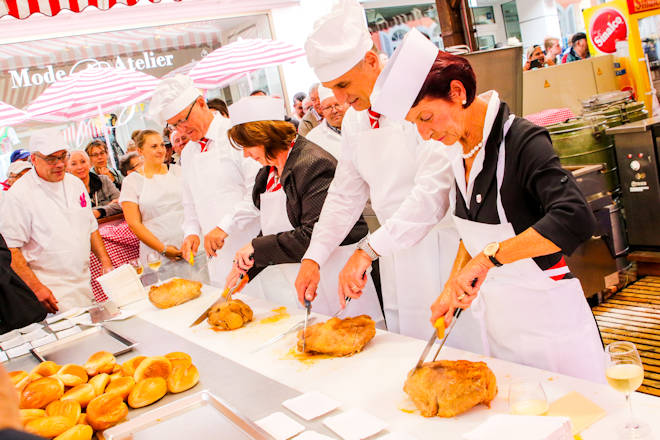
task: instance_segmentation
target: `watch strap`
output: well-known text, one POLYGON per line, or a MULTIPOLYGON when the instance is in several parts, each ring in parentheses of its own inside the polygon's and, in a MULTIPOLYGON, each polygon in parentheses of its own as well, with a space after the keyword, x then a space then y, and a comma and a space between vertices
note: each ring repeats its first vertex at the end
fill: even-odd
POLYGON ((504 265, 500 262, 493 256, 488 255, 488 257, 493 264, 497 267, 500 267, 504 265))

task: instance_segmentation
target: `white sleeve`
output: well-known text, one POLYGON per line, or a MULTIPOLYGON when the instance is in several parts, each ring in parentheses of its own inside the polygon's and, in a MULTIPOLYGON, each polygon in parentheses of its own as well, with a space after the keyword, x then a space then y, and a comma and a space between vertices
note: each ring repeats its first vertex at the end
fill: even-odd
POLYGON ((444 217, 449 206, 449 192, 453 179, 450 163, 444 150, 446 146, 434 141, 420 141, 416 145, 416 157, 417 171, 415 177, 415 184, 412 190, 393 215, 377 230, 370 236, 369 245, 380 255, 389 255, 397 251, 413 246, 426 236, 431 229, 444 217))
POLYGON ((342 242, 354 226, 360 216, 369 197, 369 187, 360 175, 354 163, 354 153, 349 136, 342 136, 342 152, 336 169, 334 178, 329 187, 328 192, 318 221, 314 227, 310 244, 303 258, 312 260, 321 266, 326 262, 330 255, 342 242))
POLYGON ((3 194, 2 205, 2 213, 0 216, 0 232, 9 248, 20 248, 29 242, 30 238, 31 222, 31 218, 26 205, 13 191, 8 191, 3 194))
POLYGON ((193 196, 187 179, 185 178, 185 174, 184 172, 182 201, 184 214, 184 221, 182 227, 185 237, 189 235, 194 235, 201 236, 201 228, 195 207, 193 196))
POLYGON ((139 181, 142 176, 136 172, 132 173, 123 180, 119 199, 119 203, 127 202, 131 202, 139 204, 139 197, 141 190, 137 187, 141 186, 139 181))
POLYGON ((220 220, 216 226, 223 230, 225 233, 230 234, 238 229, 244 229, 250 222, 259 217, 260 212, 253 203, 252 194, 256 176, 261 168, 261 165, 256 161, 252 159, 243 157, 241 151, 233 150, 231 156, 239 171, 242 177, 243 191, 243 198, 236 206, 231 213, 227 214, 220 220))

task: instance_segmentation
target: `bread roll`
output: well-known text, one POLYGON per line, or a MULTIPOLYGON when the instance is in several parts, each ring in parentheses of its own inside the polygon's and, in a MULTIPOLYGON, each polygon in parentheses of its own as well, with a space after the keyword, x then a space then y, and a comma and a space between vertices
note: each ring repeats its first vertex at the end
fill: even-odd
POLYGON ((136 384, 135 380, 131 377, 121 377, 114 381, 109 384, 106 388, 105 393, 116 393, 121 395, 123 400, 125 400, 135 385, 136 384))
POLYGON ((113 370, 116 363, 116 360, 113 354, 106 351, 101 351, 92 355, 87 361, 84 365, 84 367, 88 374, 91 376, 102 373, 113 373, 113 370))
POLYGON ((51 376, 55 374, 59 371, 61 367, 53 361, 43 361, 36 367, 30 373, 35 373, 45 377, 51 376))
POLYGON ((51 402, 60 399, 64 393, 64 385, 61 380, 55 377, 45 377, 34 381, 27 384, 21 393, 20 400, 20 409, 39 409, 44 408, 51 402))
POLYGON ((161 377, 150 377, 139 382, 138 381, 131 391, 128 397, 128 404, 133 408, 140 408, 151 404, 157 401, 167 393, 167 383, 165 379, 161 377))
POLYGON ((122 369, 121 365, 117 364, 115 364, 112 371, 112 374, 119 373, 123 372, 122 371, 122 369))
POLYGON ((135 370, 138 366, 146 357, 144 356, 137 356, 127 361, 122 364, 122 376, 134 376, 135 370))
POLYGON ((13 371, 8 373, 11 381, 14 385, 15 386, 22 380, 28 376, 28 373, 24 371, 13 371))
POLYGON ((167 381, 168 390, 172 393, 179 393, 187 390, 196 385, 199 381, 199 373, 195 365, 191 365, 187 367, 182 365, 174 368, 167 381))
POLYGON ((26 386, 26 385, 32 382, 41 378, 42 378, 42 376, 36 373, 29 373, 20 380, 16 385, 16 389, 21 393, 26 386))
POLYGON ((152 357, 149 357, 143 360, 136 369, 133 376, 137 384, 144 379, 154 377, 160 377, 166 380, 172 369, 172 364, 168 358, 161 356, 156 356, 152 357))
POLYGON ((82 408, 86 408, 90 401, 96 397, 95 389, 93 385, 89 383, 85 383, 72 388, 65 392, 61 399, 62 400, 74 400, 78 402, 82 408))
POLYGON ((29 421, 37 418, 41 418, 46 416, 45 410, 41 409, 19 409, 21 423, 25 426, 29 421))
POLYGON ((81 414, 77 422, 78 425, 88 425, 86 413, 81 413, 81 414))
POLYGON ((96 375, 90 379, 88 383, 94 387, 95 395, 97 396, 103 394, 106 388, 110 381, 110 376, 106 373, 103 373, 96 375))
POLYGON ((65 386, 74 387, 86 383, 88 380, 88 375, 86 371, 82 366, 74 364, 67 364, 62 366, 58 372, 54 376, 62 380, 65 386))
POLYGON ((93 429, 88 425, 79 424, 70 428, 66 431, 53 439, 55 440, 91 440, 93 433, 93 429))
POLYGON ((122 399, 120 395, 104 393, 91 401, 87 407, 87 421, 92 428, 97 431, 101 431, 115 425, 124 419, 128 413, 128 408, 122 399))
POLYGON ((46 416, 62 416, 69 417, 72 421, 74 425, 78 420, 81 414, 81 406, 78 401, 72 400, 57 400, 59 401, 54 401, 47 405, 46 410, 46 416))
POLYGON ((75 422, 69 418, 64 416, 48 416, 31 420, 25 426, 25 430, 33 434, 48 438, 52 438, 57 436, 74 426, 75 422))
POLYGON ((165 355, 166 358, 170 360, 173 368, 174 368, 180 365, 185 367, 189 367, 192 363, 191 357, 187 353, 181 352, 172 352, 165 355))

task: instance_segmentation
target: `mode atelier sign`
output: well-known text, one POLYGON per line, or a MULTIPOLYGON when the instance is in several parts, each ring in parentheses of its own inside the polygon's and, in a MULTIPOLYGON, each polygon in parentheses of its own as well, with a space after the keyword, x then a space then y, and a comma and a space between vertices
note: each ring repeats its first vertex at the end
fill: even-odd
MULTIPOLYGON (((77 70, 90 65, 108 64, 105 62, 101 62, 95 59, 86 59, 78 62, 72 66, 68 73, 65 69, 54 69, 52 65, 48 65, 46 68, 34 73, 30 71, 30 68, 17 69, 8 71, 11 79, 12 88, 23 88, 47 84, 51 84, 61 80, 68 75, 72 74, 77 70)), ((146 70, 171 66, 174 64, 174 55, 160 55, 156 56, 153 52, 143 52, 141 58, 134 58, 117 56, 114 62, 114 67, 132 70, 146 70)))

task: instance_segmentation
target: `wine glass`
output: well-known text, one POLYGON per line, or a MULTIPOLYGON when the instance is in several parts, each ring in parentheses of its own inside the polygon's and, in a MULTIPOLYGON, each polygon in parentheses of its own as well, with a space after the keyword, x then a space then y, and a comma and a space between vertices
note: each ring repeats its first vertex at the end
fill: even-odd
POLYGON ((518 382, 514 382, 510 385, 509 392, 509 409, 512 414, 521 415, 531 415, 538 416, 546 414, 549 408, 547 398, 541 383, 530 381, 522 381, 518 382))
POLYGON ((606 348, 606 378, 609 385, 617 391, 624 393, 628 408, 628 422, 623 426, 619 428, 619 437, 623 439, 639 439, 647 437, 650 433, 650 429, 648 425, 640 421, 635 419, 632 409, 631 394, 642 384, 644 376, 644 371, 642 363, 634 343, 624 341, 610 343, 606 348))
POLYGON ((142 275, 144 270, 143 266, 140 260, 138 259, 133 259, 129 261, 129 263, 135 271, 138 276, 142 275))
POLYGON ((159 270, 161 265, 161 254, 157 252, 153 251, 155 252, 150 252, 147 256, 147 264, 151 270, 153 270, 157 275, 157 282, 161 281, 160 280, 158 273, 159 270))

